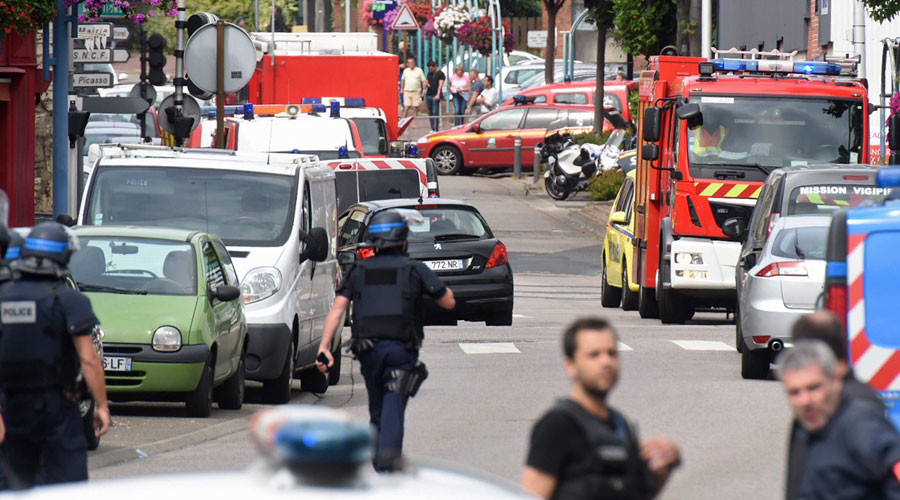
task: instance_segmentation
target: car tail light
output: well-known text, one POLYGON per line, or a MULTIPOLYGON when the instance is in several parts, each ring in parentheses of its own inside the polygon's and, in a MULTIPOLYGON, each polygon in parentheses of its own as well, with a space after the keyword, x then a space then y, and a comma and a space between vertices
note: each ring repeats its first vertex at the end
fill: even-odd
POLYGON ((770 336, 753 336, 752 338, 755 343, 763 344, 767 344, 770 338, 770 336))
POLYGON ((774 212, 770 214, 767 227, 766 238, 770 235, 780 217, 780 213, 774 212))
POLYGON ((773 263, 768 265, 755 274, 756 276, 763 277, 794 276, 808 276, 807 269, 804 262, 800 261, 796 261, 792 262, 783 262, 773 263))
POLYGON ((498 267, 508 263, 508 254, 507 250, 505 246, 502 242, 498 242, 493 250, 491 255, 486 266, 487 268, 498 267))
POLYGON ((375 250, 371 248, 359 248, 356 253, 359 260, 363 260, 375 256, 375 250))
POLYGON ((438 205, 418 205, 415 207, 417 210, 430 209, 437 209, 438 207, 438 205))
POLYGON ((846 329, 847 303, 847 287, 843 284, 832 284, 827 287, 826 294, 825 307, 839 318, 845 330, 846 329))

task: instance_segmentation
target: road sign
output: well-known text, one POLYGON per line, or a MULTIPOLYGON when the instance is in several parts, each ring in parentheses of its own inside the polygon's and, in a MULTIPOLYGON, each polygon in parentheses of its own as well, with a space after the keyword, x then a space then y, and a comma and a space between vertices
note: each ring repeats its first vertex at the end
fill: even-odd
POLYGON ((415 30, 419 29, 419 25, 409 6, 404 3, 400 10, 391 27, 394 30, 415 30))
MULTIPOLYGON (((208 24, 198 29, 190 38, 185 49, 184 63, 186 71, 194 85, 203 90, 210 92, 216 92, 217 74, 216 56, 217 52, 217 24, 208 24)), ((224 40, 225 44, 224 93, 230 93, 237 92, 248 83, 256 68, 256 51, 252 41, 246 31, 231 23, 225 23, 224 40)))
MULTIPOLYGON (((126 17, 123 11, 119 8, 114 5, 114 2, 108 2, 104 4, 101 13, 101 18, 117 18, 126 17)), ((78 14, 85 14, 84 10, 83 3, 78 3, 78 14)))
MULTIPOLYGON (((189 95, 185 94, 183 100, 182 112, 185 117, 192 119, 191 132, 200 124, 201 110, 199 105, 196 99, 189 95)), ((174 94, 169 94, 160 104, 158 108, 158 116, 160 127, 170 134, 174 134, 173 125, 169 122, 167 109, 175 106, 174 101, 175 97, 174 94)))
POLYGON ((113 27, 113 39, 117 41, 126 41, 130 37, 130 33, 128 29, 124 27, 113 27))
POLYGON ((114 79, 113 74, 105 72, 77 72, 73 74, 73 87, 78 88, 106 88, 114 86, 114 79))
POLYGON ((145 112, 149 108, 149 104, 146 100, 139 97, 83 97, 79 111, 98 113, 135 114, 145 112))
POLYGON ((546 30, 529 30, 527 33, 527 47, 532 48, 545 48, 547 45, 547 34, 546 30))
POLYGON ((77 39, 89 39, 101 37, 108 38, 112 37, 113 31, 112 23, 80 23, 78 26, 77 39))
POLYGON ((114 62, 119 63, 128 61, 130 54, 127 50, 121 49, 73 49, 73 63, 107 63, 114 62))
POLYGON ((397 8, 397 1, 393 0, 376 0, 373 4, 372 9, 373 19, 378 20, 382 20, 386 13, 397 8))

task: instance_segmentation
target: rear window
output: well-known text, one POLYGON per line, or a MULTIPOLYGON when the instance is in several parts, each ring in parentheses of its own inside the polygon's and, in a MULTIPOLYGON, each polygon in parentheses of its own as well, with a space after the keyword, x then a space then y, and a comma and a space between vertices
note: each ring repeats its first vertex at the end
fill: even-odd
POLYGON ((487 224, 479 214, 473 210, 463 207, 447 207, 435 206, 431 208, 419 208, 418 212, 423 216, 421 223, 411 223, 408 241, 413 242, 424 242, 475 239, 488 239, 493 237, 487 224))
POLYGON ((421 195, 419 177, 419 171, 415 169, 397 169, 395 170, 369 171, 364 170, 358 171, 335 171, 335 182, 338 210, 338 214, 342 213, 352 205, 359 202, 401 198, 417 198, 421 195))
POLYGON ((773 244, 772 252, 775 256, 800 260, 825 260, 825 248, 828 230, 828 226, 808 226, 806 227, 788 228, 779 232, 773 244))
POLYGON ((871 186, 847 185, 809 185, 795 188, 791 194, 788 209, 788 215, 830 215, 838 210, 860 206, 874 206, 883 204, 887 200, 892 200, 900 198, 900 192, 893 188, 883 188, 871 186))
POLYGON ((586 93, 562 93, 554 95, 554 103, 561 104, 570 104, 583 105, 588 103, 588 98, 586 93))

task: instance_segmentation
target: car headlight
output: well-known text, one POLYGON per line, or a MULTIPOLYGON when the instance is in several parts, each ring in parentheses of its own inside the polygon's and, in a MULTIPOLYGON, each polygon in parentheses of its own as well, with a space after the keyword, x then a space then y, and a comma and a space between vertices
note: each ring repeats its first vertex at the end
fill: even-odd
POLYGON ((240 286, 245 305, 262 300, 275 294, 282 287, 282 277, 280 272, 277 268, 271 267, 263 267, 254 269, 247 273, 240 286))
POLYGON ((182 340, 181 333, 177 328, 170 326, 161 326, 155 331, 152 338, 152 347, 155 351, 168 352, 178 351, 182 345, 182 340))
POLYGON ((675 261, 677 264, 686 265, 690 264, 697 265, 703 265, 703 259, 702 254, 698 253, 686 252, 680 252, 675 254, 675 261))
POLYGON ((417 144, 420 144, 429 142, 427 136, 423 136, 416 141, 417 144))

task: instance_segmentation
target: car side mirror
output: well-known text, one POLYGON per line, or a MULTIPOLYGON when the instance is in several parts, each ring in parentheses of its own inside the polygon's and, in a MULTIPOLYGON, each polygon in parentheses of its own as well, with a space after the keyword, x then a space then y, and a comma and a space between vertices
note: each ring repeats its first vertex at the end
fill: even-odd
POLYGON ((610 214, 609 218, 609 222, 612 223, 624 224, 626 221, 627 215, 625 211, 615 211, 610 214))
POLYGON ((214 293, 215 297, 222 301, 227 302, 233 301, 237 299, 242 295, 240 290, 237 286, 232 286, 224 285, 216 288, 214 293))
POLYGON ((643 122, 642 137, 644 141, 654 143, 659 141, 661 136, 661 111, 659 107, 652 106, 645 109, 643 122))
POLYGON ((309 233, 300 232, 300 239, 302 246, 300 256, 301 262, 308 259, 317 262, 321 262, 327 259, 328 253, 328 235, 324 228, 318 227, 311 229, 309 233))
POLYGON ((70 215, 66 214, 59 214, 56 219, 57 223, 64 225, 68 227, 72 227, 75 226, 76 222, 70 215))
POLYGON ((379 153, 383 154, 387 154, 389 151, 389 146, 388 142, 386 138, 380 138, 379 141, 378 149, 379 153))
POLYGON ((743 239, 746 228, 746 222, 744 218, 736 217, 726 220, 722 227, 723 233, 730 238, 737 239, 743 239))
POLYGON ((337 254, 337 260, 340 265, 346 265, 353 264, 356 260, 356 253, 353 251, 342 251, 337 254))
POLYGON ((659 158, 660 150, 658 145, 650 143, 651 144, 644 144, 641 149, 642 160, 647 161, 654 161, 659 158))
POLYGON ((475 133, 481 134, 483 131, 478 123, 472 125, 470 130, 475 133))

